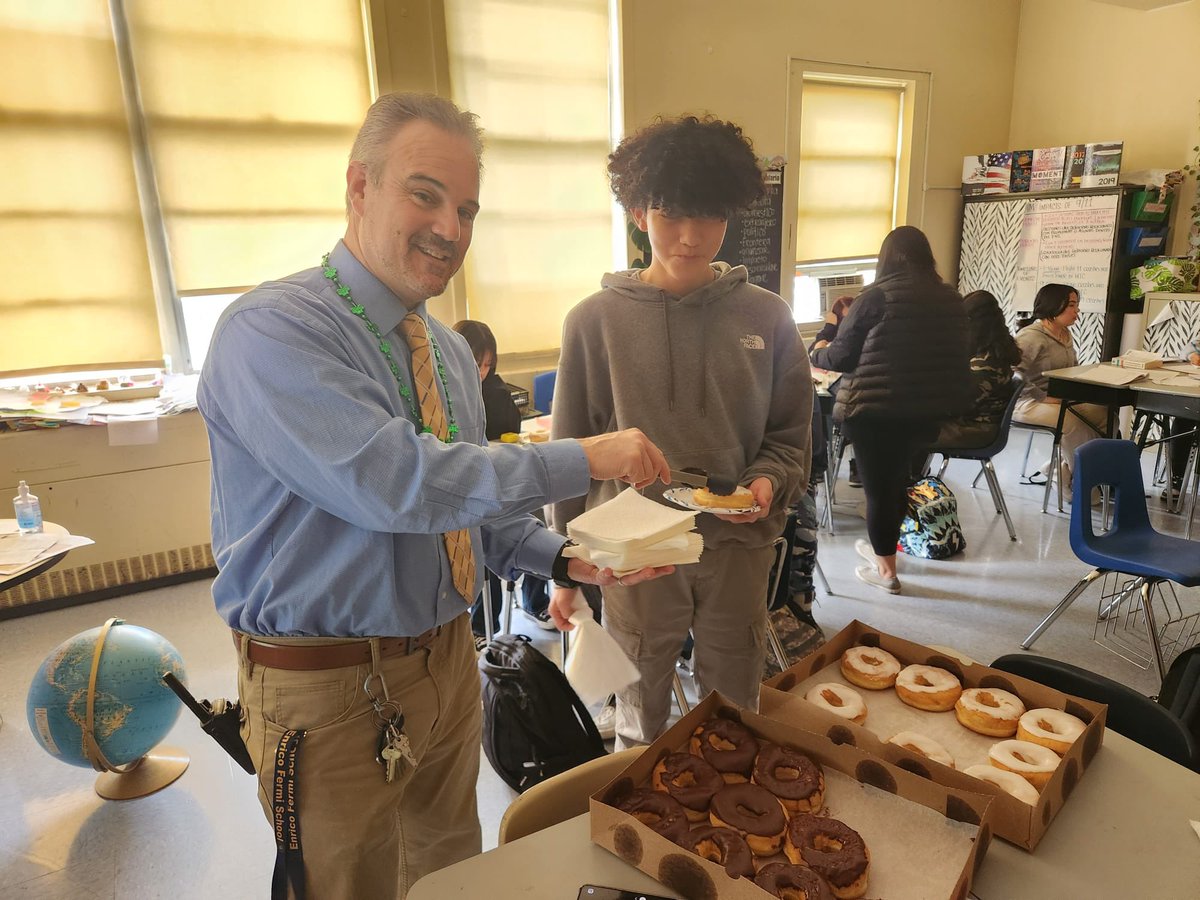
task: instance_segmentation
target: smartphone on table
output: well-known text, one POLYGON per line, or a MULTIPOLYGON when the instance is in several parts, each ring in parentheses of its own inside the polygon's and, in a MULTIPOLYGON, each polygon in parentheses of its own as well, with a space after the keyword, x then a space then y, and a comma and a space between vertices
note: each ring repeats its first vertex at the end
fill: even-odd
POLYGON ((601 886, 584 884, 580 889, 577 900, 672 900, 664 896, 601 886))

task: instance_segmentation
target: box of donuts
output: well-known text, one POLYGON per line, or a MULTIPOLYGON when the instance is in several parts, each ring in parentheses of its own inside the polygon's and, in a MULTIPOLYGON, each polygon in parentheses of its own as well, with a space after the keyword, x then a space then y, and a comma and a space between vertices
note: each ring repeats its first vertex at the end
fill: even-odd
POLYGON ((764 683, 760 699, 761 714, 822 734, 947 787, 992 794, 996 800, 993 811, 995 834, 1029 851, 1034 849, 1102 745, 1107 706, 1074 697, 1016 675, 968 662, 853 621, 821 648, 764 683))
POLYGON ((990 796, 938 784, 879 760, 857 748, 741 708, 714 691, 590 799, 591 840, 656 879, 682 897, 733 900, 804 897, 814 900, 965 898, 992 835, 990 796), (913 853, 912 833, 922 834, 921 852, 913 853))

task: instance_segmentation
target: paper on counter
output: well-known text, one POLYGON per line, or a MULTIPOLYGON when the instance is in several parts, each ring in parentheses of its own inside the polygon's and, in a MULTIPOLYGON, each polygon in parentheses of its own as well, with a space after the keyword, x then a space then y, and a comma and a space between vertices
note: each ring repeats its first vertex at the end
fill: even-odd
POLYGON ((7 566, 22 567, 32 562, 57 542, 58 538, 52 534, 37 533, 31 534, 9 533, 0 535, 0 568, 7 566))
POLYGON ((1145 370, 1133 370, 1112 365, 1102 364, 1093 365, 1089 370, 1074 375, 1074 379, 1117 386, 1127 385, 1145 376, 1145 370))

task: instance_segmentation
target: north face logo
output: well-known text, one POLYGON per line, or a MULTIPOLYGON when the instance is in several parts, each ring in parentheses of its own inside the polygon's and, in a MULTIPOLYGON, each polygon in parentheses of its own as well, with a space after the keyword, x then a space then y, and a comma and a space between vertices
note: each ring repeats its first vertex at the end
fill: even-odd
POLYGON ((760 335, 754 334, 748 334, 742 336, 740 340, 741 345, 744 349, 755 350, 761 350, 765 349, 765 341, 760 335))

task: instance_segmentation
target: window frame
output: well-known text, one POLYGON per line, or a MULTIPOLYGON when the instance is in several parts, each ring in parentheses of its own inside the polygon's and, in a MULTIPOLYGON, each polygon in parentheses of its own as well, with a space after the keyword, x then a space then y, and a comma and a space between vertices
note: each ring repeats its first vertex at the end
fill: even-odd
MULTIPOLYGON (((786 158, 796 161, 788 190, 791 202, 784 203, 783 226, 786 230, 781 270, 793 272, 793 277, 782 281, 780 294, 795 308, 795 277, 802 274, 801 267, 819 263, 839 263, 844 260, 800 260, 798 255, 796 198, 798 194, 800 171, 802 167, 801 144, 802 93, 805 78, 903 86, 901 109, 900 152, 897 164, 894 221, 896 225, 912 224, 922 228, 925 211, 925 178, 927 159, 930 96, 933 74, 926 72, 847 65, 793 57, 789 61, 786 121, 786 158)), ((819 330, 818 321, 797 321, 802 332, 819 330)), ((848 265, 862 257, 856 256, 843 261, 848 265)))

